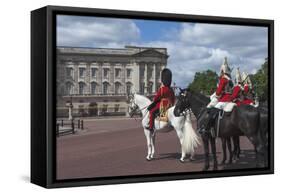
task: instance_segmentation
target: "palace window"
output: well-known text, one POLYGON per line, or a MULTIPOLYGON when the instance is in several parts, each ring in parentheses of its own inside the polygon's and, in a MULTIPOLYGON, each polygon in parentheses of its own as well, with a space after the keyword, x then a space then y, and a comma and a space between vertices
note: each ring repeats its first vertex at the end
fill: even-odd
POLYGON ((131 83, 127 83, 126 86, 126 90, 127 94, 131 94, 132 93, 131 89, 132 91, 132 84, 131 83))
POLYGON ((81 78, 85 77, 85 73, 86 69, 84 67, 80 67, 79 70, 79 77, 81 78))
POLYGON ((91 68, 91 76, 93 77, 97 77, 97 73, 98 69, 96 68, 91 68))
POLYGON ((121 69, 115 69, 115 76, 116 78, 120 78, 121 74, 121 69))
POLYGON ((85 92, 85 83, 81 82, 79 84, 79 95, 83 95, 85 92))
POLYGON ((74 90, 73 84, 71 82, 67 82, 66 85, 66 95, 70 95, 74 93, 73 88, 74 90))
POLYGON ((109 70, 110 69, 107 68, 103 69, 103 76, 104 78, 108 78, 109 76, 109 70))
POLYGON ((105 82, 103 84, 103 93, 104 95, 108 94, 109 83, 105 82))
POLYGON ((93 94, 93 95, 97 93, 96 89, 97 91, 97 83, 93 82, 91 84, 91 94, 93 94))
POLYGON ((127 78, 131 78, 131 76, 132 70, 130 69, 128 69, 126 70, 127 78))
POLYGON ((67 67, 66 70, 66 76, 72 78, 73 78, 73 68, 71 67, 67 67))
POLYGON ((115 94, 120 94, 121 92, 121 84, 118 82, 116 82, 115 85, 115 94))

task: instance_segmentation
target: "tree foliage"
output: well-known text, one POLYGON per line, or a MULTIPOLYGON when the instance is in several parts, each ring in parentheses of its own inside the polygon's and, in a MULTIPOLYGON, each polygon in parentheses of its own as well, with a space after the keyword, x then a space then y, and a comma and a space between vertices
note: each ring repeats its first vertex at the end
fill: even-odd
POLYGON ((205 95, 210 95, 215 91, 217 82, 218 80, 218 76, 215 71, 208 70, 206 71, 200 72, 196 72, 194 78, 193 82, 188 85, 190 86, 188 86, 192 91, 199 92, 205 95))
MULTIPOLYGON (((201 72, 196 72, 193 80, 188 86, 192 91, 199 92, 205 95, 211 95, 216 89, 217 84, 218 80, 218 76, 215 71, 209 70, 201 72)), ((268 59, 266 58, 264 63, 262 64, 260 69, 258 70, 256 74, 249 75, 253 85, 253 89, 256 96, 258 96, 260 102, 264 102, 268 100, 268 59)))
POLYGON ((263 63, 261 67, 257 72, 256 74, 250 75, 251 80, 253 85, 253 88, 255 93, 258 97, 261 102, 267 101, 268 99, 268 59, 266 58, 264 63, 263 63))

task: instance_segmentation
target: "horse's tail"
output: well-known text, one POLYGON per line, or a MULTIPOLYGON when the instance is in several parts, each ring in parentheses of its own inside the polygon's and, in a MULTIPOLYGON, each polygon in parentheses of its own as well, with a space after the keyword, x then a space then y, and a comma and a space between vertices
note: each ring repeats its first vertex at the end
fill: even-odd
POLYGON ((190 154, 194 152, 195 148, 197 148, 200 143, 199 138, 194 129, 196 127, 193 127, 192 122, 193 121, 186 117, 183 129, 183 138, 182 147, 184 152, 188 154, 190 154))

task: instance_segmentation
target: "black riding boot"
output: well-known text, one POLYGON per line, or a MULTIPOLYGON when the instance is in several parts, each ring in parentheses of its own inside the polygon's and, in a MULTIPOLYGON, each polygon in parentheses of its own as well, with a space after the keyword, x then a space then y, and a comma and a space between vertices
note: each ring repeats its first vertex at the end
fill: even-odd
POLYGON ((208 108, 208 112, 207 110, 209 116, 208 117, 206 121, 204 122, 205 124, 204 126, 198 129, 198 133, 201 134, 205 133, 210 132, 212 127, 214 127, 215 122, 217 115, 220 110, 216 108, 208 108))

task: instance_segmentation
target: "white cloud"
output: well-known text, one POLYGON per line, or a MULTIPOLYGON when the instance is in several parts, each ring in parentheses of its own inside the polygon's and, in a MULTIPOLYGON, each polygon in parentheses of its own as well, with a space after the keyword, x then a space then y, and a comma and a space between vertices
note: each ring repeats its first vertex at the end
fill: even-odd
POLYGON ((241 70, 251 73, 255 73, 260 67, 267 55, 268 50, 267 37, 268 37, 267 28, 257 27, 225 25, 203 24, 198 23, 194 24, 183 24, 177 32, 178 36, 170 35, 168 41, 163 42, 153 41, 147 44, 151 46, 155 45, 162 47, 167 47, 170 57, 168 60, 168 66, 175 71, 173 71, 176 83, 181 86, 185 86, 193 80, 195 72, 210 69, 218 72, 223 61, 223 57, 228 57, 228 60, 232 68, 240 67, 241 70))
POLYGON ((98 18, 94 17, 72 16, 58 16, 57 20, 58 24, 57 31, 58 35, 57 44, 59 46, 63 45, 64 46, 90 47, 103 47, 106 45, 114 47, 118 46, 118 47, 125 43, 130 42, 137 41, 140 36, 140 31, 136 25, 132 20, 118 19, 98 18))
POLYGON ((179 29, 169 29, 160 40, 145 42, 141 40, 141 29, 131 20, 112 19, 81 17, 66 17, 60 16, 58 23, 58 45, 69 46, 109 47, 117 48, 121 48, 128 44, 133 45, 140 46, 163 47, 167 48, 169 56, 168 63, 168 67, 172 68, 174 81, 179 85, 183 87, 192 81, 194 76, 195 72, 202 71, 210 69, 218 72, 222 63, 224 57, 228 57, 228 61, 232 67, 240 67, 241 71, 246 71, 250 73, 255 73, 260 67, 267 55, 268 49, 267 39, 268 35, 267 28, 261 27, 240 26, 228 25, 206 24, 199 23, 191 24, 185 23, 181 25, 179 29))

